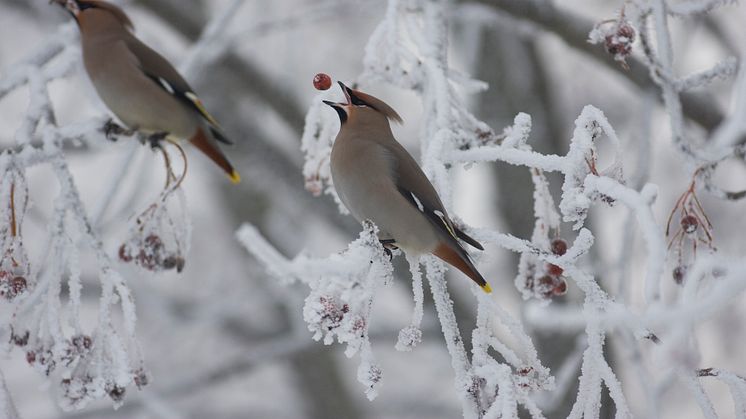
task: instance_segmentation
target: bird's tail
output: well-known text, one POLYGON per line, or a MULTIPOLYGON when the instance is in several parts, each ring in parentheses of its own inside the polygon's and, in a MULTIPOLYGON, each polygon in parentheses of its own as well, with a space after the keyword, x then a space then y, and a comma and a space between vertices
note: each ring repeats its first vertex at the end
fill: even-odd
POLYGON ((491 287, 477 270, 469 258, 468 254, 462 249, 455 249, 447 243, 441 242, 432 253, 439 258, 444 261, 455 267, 465 274, 481 287, 486 293, 491 293, 491 287))
POLYGON ((194 145, 228 174, 229 178, 234 184, 240 182, 240 176, 230 163, 214 141, 207 135, 202 127, 199 127, 195 135, 189 141, 194 145))

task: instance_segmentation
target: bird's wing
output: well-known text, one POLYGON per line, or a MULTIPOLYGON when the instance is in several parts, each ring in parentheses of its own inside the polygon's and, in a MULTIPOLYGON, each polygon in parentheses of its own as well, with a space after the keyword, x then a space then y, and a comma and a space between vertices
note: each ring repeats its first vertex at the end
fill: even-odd
POLYGON ((411 155, 396 140, 383 145, 392 153, 395 176, 395 183, 399 192, 414 206, 421 212, 439 229, 455 240, 461 239, 478 249, 483 250, 482 245, 455 226, 449 217, 434 187, 411 155))
POLYGON ((127 46, 137 60, 140 68, 144 74, 165 91, 176 98, 187 106, 198 112, 208 123, 211 132, 217 140, 227 144, 233 144, 224 134, 214 117, 206 110, 198 96, 178 72, 165 58, 133 36, 129 36, 124 40, 127 46))

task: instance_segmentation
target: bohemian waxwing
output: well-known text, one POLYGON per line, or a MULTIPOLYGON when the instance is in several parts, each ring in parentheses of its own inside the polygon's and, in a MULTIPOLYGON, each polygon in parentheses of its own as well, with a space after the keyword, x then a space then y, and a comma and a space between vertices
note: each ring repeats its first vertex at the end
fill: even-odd
POLYGON ((395 246, 414 254, 431 253, 460 270, 487 292, 491 292, 490 286, 474 266, 459 239, 482 251, 481 245, 453 224, 433 186, 414 159, 394 137, 389 124, 389 119, 401 122, 400 116, 386 103, 368 94, 350 88, 339 82, 348 102, 338 103, 323 101, 338 113, 342 125, 332 148, 330 163, 333 183, 341 200, 359 222, 370 220, 379 228, 379 240, 387 247, 395 246))
POLYGON ((136 38, 132 33, 133 25, 125 13, 118 7, 105 1, 93 0, 53 0, 63 5, 73 15, 80 29, 84 66, 101 99, 118 118, 130 128, 160 138, 167 137, 180 140, 187 139, 204 153, 228 174, 233 183, 240 182, 240 177, 217 145, 216 140, 228 144, 233 144, 224 134, 215 119, 206 111, 201 102, 189 85, 167 60, 136 38))

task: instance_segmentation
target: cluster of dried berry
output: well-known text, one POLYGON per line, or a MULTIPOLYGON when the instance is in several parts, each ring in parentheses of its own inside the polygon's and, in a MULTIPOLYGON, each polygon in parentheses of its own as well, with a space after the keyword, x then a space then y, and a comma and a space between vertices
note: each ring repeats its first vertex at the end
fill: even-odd
POLYGON ((631 53, 633 44, 635 40, 636 34, 634 29, 626 19, 620 19, 614 27, 613 31, 605 36, 604 41, 604 46, 607 52, 611 55, 626 68, 627 68, 626 60, 631 53))
MULTIPOLYGON (((90 353, 93 346, 93 341, 91 337, 86 335, 75 335, 66 344, 63 354, 59 360, 68 366, 75 361, 85 357, 90 353)), ((57 367, 57 362, 50 347, 40 346, 35 349, 26 351, 26 359, 29 364, 41 366, 47 376, 57 367)), ((28 344, 29 336, 29 332, 27 331, 22 335, 17 335, 13 332, 11 335, 11 341, 21 348, 28 344)))
MULTIPOLYGON (((61 387, 63 391, 64 397, 74 405, 88 398, 90 393, 96 391, 93 387, 98 385, 90 374, 85 374, 69 378, 65 378, 61 380, 61 387)), ((126 392, 125 388, 110 381, 104 384, 104 390, 109 397, 116 403, 122 403, 126 392)))
POLYGON ((0 269, 0 296, 3 297, 9 301, 13 300, 20 295, 26 292, 27 288, 27 280, 23 273, 18 270, 12 270, 0 269))
POLYGON ((27 351, 26 356, 27 362, 31 365, 41 369, 45 375, 49 375, 55 369, 57 364, 50 348, 39 347, 35 349, 27 351))
POLYGON ((613 56, 614 60, 618 61, 624 69, 629 69, 626 60, 630 55, 636 38, 636 31, 627 19, 622 11, 618 19, 613 19, 605 20, 595 25, 589 36, 591 44, 602 44, 607 53, 613 56))
POLYGON ((119 258, 124 262, 132 262, 145 269, 152 271, 156 271, 176 269, 179 273, 184 269, 185 261, 179 250, 171 251, 168 250, 159 236, 155 234, 149 234, 145 238, 134 243, 130 242, 121 245, 119 249, 119 258))
MULTIPOLYGON (((563 269, 555 264, 548 263, 544 265, 544 269, 542 273, 538 275, 533 275, 529 276, 526 284, 527 288, 532 290, 535 294, 545 298, 550 298, 563 295, 567 292, 567 283, 564 277, 562 277, 563 269)), ((567 245, 565 241, 561 239, 554 239, 551 243, 551 249, 552 253, 558 256, 564 255, 567 250, 567 245)))
POLYGON ((330 331, 339 327, 344 318, 345 314, 349 312, 349 307, 346 303, 341 305, 337 303, 333 297, 326 297, 322 296, 318 298, 322 308, 320 312, 322 322, 325 323, 325 327, 330 331))

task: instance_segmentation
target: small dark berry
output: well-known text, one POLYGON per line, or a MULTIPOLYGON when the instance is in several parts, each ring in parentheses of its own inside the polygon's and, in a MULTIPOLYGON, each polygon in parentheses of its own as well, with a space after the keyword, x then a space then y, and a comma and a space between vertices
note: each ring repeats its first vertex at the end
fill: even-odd
POLYGON ((122 244, 119 249, 118 254, 119 258, 124 262, 128 262, 132 261, 133 258, 129 251, 129 250, 126 245, 127 244, 122 244))
POLYGON ((567 244, 564 240, 560 239, 554 239, 551 243, 551 247, 552 253, 556 255, 561 256, 565 254, 567 250, 567 244))
POLYGON ((162 263, 162 267, 167 270, 175 268, 177 266, 176 261, 177 257, 173 255, 172 255, 165 258, 162 263))
POLYGON ((32 351, 28 351, 26 354, 26 359, 29 364, 34 364, 36 360, 36 353, 32 351))
POLYGON ((697 228, 699 223, 697 218, 690 214, 685 216, 681 220, 681 226, 686 233, 694 233, 697 228))
POLYGON ((125 393, 125 388, 115 385, 108 392, 109 397, 115 402, 120 402, 124 399, 125 393))
POLYGON ((552 276, 557 277, 561 276, 564 272, 563 268, 553 264, 548 264, 547 267, 547 273, 552 276))
POLYGON ((672 275, 675 282, 675 283, 680 284, 679 285, 683 283, 683 279, 686 274, 686 267, 682 266, 677 266, 673 271, 672 275))
POLYGON ((557 296, 564 295, 567 291, 567 281, 562 278, 560 278, 559 282, 556 284, 553 290, 553 295, 557 296))

